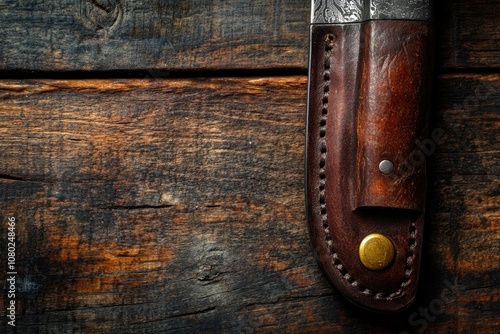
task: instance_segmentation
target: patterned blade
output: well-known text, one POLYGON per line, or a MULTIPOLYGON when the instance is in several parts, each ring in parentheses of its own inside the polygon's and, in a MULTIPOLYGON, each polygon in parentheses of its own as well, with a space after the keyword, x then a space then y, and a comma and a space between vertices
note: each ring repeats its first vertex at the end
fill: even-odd
POLYGON ((312 4, 311 23, 343 23, 358 22, 377 19, 390 19, 430 21, 432 11, 431 0, 312 0, 312 4))

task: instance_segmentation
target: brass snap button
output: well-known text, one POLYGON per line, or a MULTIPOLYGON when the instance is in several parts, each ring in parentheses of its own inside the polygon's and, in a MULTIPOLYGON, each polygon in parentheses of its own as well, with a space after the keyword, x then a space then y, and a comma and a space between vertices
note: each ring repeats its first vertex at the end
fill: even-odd
POLYGON ((382 270, 388 267, 392 262, 394 258, 395 254, 395 249, 393 244, 390 239, 383 235, 379 234, 371 234, 364 238, 359 247, 359 257, 363 265, 367 268, 373 270, 382 270))

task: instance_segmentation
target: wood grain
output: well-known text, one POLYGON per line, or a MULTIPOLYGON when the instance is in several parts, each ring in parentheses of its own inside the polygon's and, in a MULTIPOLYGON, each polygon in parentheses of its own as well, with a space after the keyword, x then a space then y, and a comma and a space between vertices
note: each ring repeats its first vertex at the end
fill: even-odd
POLYGON ((498 19, 500 12, 500 2, 496 1, 482 0, 460 0, 456 1, 434 1, 436 8, 436 24, 439 37, 438 40, 438 52, 439 66, 446 68, 469 68, 498 69, 500 65, 500 23, 498 19))
MULTIPOLYGON (((48 0, 44 1, 0 1, 0 70, 81 71, 148 70, 148 77, 162 76, 161 70, 173 71, 178 70, 262 69, 307 69, 310 2, 299 0, 211 1, 189 0, 182 1, 126 0, 48 0)), ((437 11, 436 19, 441 37, 439 41, 439 64, 446 68, 469 67, 500 68, 500 3, 496 1, 474 0, 444 0, 436 3, 437 11)))
MULTIPOLYGON (((423 278, 416 306, 406 314, 393 318, 364 315, 346 303, 325 279, 312 256, 304 214, 303 173, 304 124, 306 78, 302 76, 259 78, 214 78, 155 80, 0 80, 0 170, 1 236, 6 235, 6 217, 15 216, 18 221, 18 332, 130 333, 147 332, 264 332, 351 332, 389 333, 418 330, 426 323, 428 333, 489 333, 498 330, 500 241, 498 231, 500 205, 498 196, 500 167, 499 74, 491 75, 442 75, 437 83, 433 127, 443 130, 443 139, 432 158, 423 278), (448 282, 457 288, 440 315, 423 323, 418 308, 427 308, 446 291, 448 282), (417 311, 417 325, 408 322, 417 311)), ((3 310, 0 319, 1 328, 7 328, 3 310)), ((0 268, 6 268, 6 257, 0 257, 0 268)), ((0 250, 6 248, 6 239, 0 239, 0 250)), ((5 306, 6 296, 1 294, 0 304, 5 306)))

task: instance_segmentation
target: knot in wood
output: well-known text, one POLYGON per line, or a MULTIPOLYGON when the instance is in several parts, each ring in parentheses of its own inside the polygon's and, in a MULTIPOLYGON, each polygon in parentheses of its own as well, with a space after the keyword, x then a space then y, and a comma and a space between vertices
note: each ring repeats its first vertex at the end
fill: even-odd
POLYGON ((105 29, 110 28, 116 23, 122 11, 121 4, 119 0, 81 0, 81 11, 82 17, 92 24, 97 30, 105 29))

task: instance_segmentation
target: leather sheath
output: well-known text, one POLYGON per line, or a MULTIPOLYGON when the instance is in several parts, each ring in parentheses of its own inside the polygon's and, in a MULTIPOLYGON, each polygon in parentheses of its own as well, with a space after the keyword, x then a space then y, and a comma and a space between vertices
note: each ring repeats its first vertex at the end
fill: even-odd
POLYGON ((366 309, 387 313, 400 311, 408 307, 415 298, 421 260, 426 198, 426 156, 422 147, 427 141, 433 42, 432 23, 420 21, 390 20, 369 20, 364 22, 340 24, 316 24, 311 26, 311 42, 309 74, 306 158, 306 189, 308 224, 315 255, 326 275, 340 292, 351 301, 366 309), (377 271, 366 268, 359 258, 359 246, 363 239, 373 233, 383 234, 392 241, 396 254, 391 265, 383 270, 377 271), (394 171, 388 175, 381 173, 379 163, 384 160, 392 161, 394 171))

